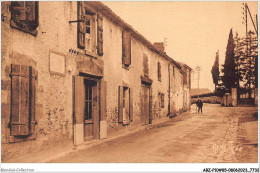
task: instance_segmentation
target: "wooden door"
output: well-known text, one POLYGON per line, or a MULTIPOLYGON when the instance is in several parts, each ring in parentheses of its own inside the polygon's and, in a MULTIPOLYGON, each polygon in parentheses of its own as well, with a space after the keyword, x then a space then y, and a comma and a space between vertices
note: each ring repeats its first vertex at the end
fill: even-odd
POLYGON ((149 94, 150 96, 149 92, 150 92, 149 86, 145 85, 142 85, 141 97, 143 98, 141 98, 142 102, 142 112, 141 123, 144 125, 149 124, 150 111, 149 110, 150 107, 149 102, 149 94))
POLYGON ((85 79, 84 81, 85 89, 85 98, 84 103, 85 101, 84 118, 84 134, 85 140, 90 140, 98 138, 98 115, 98 92, 97 81, 85 79))

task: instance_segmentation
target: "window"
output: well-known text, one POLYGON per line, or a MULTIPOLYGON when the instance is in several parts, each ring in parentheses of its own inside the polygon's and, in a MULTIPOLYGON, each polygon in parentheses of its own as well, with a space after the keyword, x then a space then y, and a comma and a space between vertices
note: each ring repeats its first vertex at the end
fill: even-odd
POLYGON ((149 76, 149 72, 148 63, 148 58, 146 54, 143 54, 143 68, 144 76, 147 77, 149 76))
POLYGON ((162 93, 161 96, 161 107, 164 108, 164 93, 162 93))
POLYGON ((161 81, 161 65, 159 61, 158 64, 158 70, 157 68, 158 72, 158 81, 162 82, 161 81))
POLYGON ((164 108, 164 93, 160 93, 159 91, 158 96, 158 100, 159 108, 164 108))
POLYGON ((161 108, 161 93, 158 93, 158 100, 159 108, 161 108))
POLYGON ((127 31, 122 31, 122 63, 124 67, 129 67, 131 64, 131 33, 127 31))
POLYGON ((124 125, 126 125, 130 124, 131 121, 133 121, 133 93, 131 88, 123 86, 119 86, 119 92, 118 115, 118 121, 124 125))
POLYGON ((11 136, 27 136, 33 134, 35 130, 35 78, 36 80, 35 71, 31 66, 16 65, 12 64, 11 67, 11 111, 10 124, 11 136))
POLYGON ((187 70, 185 68, 183 75, 183 84, 186 85, 187 85, 187 70))
POLYGON ((32 1, 12 1, 11 4, 10 8, 11 14, 11 24, 10 22, 11 27, 16 28, 20 30, 24 31, 33 35, 37 35, 37 33, 36 29, 38 26, 38 2, 32 1))
POLYGON ((78 48, 83 49, 85 50, 86 54, 91 55, 95 55, 96 53, 100 56, 104 55, 103 54, 103 27, 102 23, 103 19, 101 15, 100 14, 96 14, 87 10, 86 10, 84 2, 78 2, 78 48), (96 20, 97 22, 97 29, 96 26, 96 20))
POLYGON ((93 106, 93 88, 96 84, 95 81, 88 80, 84 80, 85 88, 85 115, 84 120, 92 120, 93 116, 93 110, 92 112, 93 106))
POLYGON ((175 77, 175 67, 173 65, 173 77, 175 77))

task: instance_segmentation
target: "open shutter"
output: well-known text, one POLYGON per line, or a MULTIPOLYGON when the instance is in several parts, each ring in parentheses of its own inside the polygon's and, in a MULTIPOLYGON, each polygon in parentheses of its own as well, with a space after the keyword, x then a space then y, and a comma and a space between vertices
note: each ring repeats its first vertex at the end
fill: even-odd
POLYGON ((164 108, 164 93, 162 93, 161 96, 161 107, 164 108))
POLYGON ((83 143, 84 139, 84 123, 85 105, 85 92, 84 77, 79 76, 75 76, 74 79, 74 110, 73 114, 74 132, 74 145, 77 145, 83 143))
POLYGON ((99 56, 102 56, 103 54, 103 23, 102 25, 103 19, 102 17, 99 13, 97 16, 97 41, 98 39, 97 44, 97 52, 99 56))
POLYGON ((11 127, 11 136, 24 135, 28 135, 29 133, 29 81, 29 67, 20 65, 13 65, 12 63, 11 68, 11 119, 10 123, 11 127))
POLYGON ((34 68, 30 67, 30 94, 29 92, 30 96, 29 98, 30 98, 29 104, 31 105, 29 105, 30 109, 28 110, 30 110, 29 114, 30 130, 30 134, 33 134, 35 131, 35 126, 36 122, 35 117, 35 87, 36 73, 34 68))
POLYGON ((100 108, 100 115, 101 113, 100 118, 100 139, 104 139, 107 138, 107 116, 106 112, 107 108, 106 101, 106 96, 107 98, 106 94, 107 90, 106 92, 106 80, 105 82, 103 78, 101 81, 100 96, 100 103, 101 101, 100 108))
POLYGON ((133 89, 131 88, 129 88, 129 110, 130 108, 129 116, 129 120, 132 121, 133 121, 133 89))
POLYGON ((85 99, 85 90, 84 81, 84 77, 79 76, 75 76, 74 78, 75 86, 75 112, 74 123, 77 124, 83 124, 84 120, 84 115, 85 99))
POLYGON ((123 123, 123 87, 121 86, 119 86, 119 91, 118 96, 119 96, 118 111, 118 121, 119 123, 123 123))
POLYGON ((131 63, 131 33, 127 31, 123 31, 122 34, 122 60, 123 64, 129 66, 131 63))
POLYGON ((148 58, 146 54, 143 54, 143 66, 144 72, 144 76, 148 77, 149 75, 148 62, 148 58))
POLYGON ((101 81, 101 95, 100 93, 101 97, 101 117, 100 121, 106 121, 107 119, 106 108, 107 110, 106 105, 106 96, 107 98, 106 93, 106 80, 105 82, 103 78, 101 81))
POLYGON ((78 25, 78 48, 85 49, 85 38, 86 30, 86 26, 85 11, 84 2, 78 2, 78 22, 79 20, 78 25))

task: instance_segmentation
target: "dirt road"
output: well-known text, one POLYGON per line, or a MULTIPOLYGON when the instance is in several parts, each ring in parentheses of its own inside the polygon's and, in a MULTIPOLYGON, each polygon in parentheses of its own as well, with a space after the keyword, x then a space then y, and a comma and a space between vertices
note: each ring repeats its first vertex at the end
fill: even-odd
POLYGON ((191 112, 181 114, 167 122, 156 126, 148 130, 141 131, 137 133, 123 137, 117 140, 106 142, 96 146, 69 154, 59 159, 50 162, 91 163, 178 163, 218 163, 257 162, 257 154, 258 150, 257 137, 257 120, 251 115, 258 110, 256 107, 222 107, 219 105, 204 104, 203 110, 203 114, 197 114, 193 104, 191 112))

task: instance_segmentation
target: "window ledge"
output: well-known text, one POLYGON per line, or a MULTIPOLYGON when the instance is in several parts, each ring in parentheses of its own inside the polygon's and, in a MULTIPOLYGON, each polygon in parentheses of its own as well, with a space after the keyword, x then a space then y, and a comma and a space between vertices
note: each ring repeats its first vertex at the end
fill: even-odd
POLYGON ((98 57, 99 56, 95 53, 88 51, 89 50, 84 50, 84 54, 94 58, 97 59, 98 57))
POLYGON ((27 33, 28 33, 34 36, 37 36, 38 33, 36 29, 34 30, 30 30, 26 28, 23 28, 19 26, 12 20, 11 19, 10 25, 11 27, 24 32, 27 33))
POLYGON ((127 70, 131 69, 130 68, 130 64, 129 66, 125 66, 127 65, 122 64, 122 68, 123 68, 127 70))

